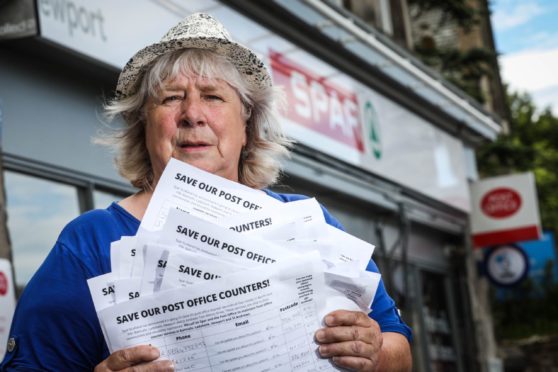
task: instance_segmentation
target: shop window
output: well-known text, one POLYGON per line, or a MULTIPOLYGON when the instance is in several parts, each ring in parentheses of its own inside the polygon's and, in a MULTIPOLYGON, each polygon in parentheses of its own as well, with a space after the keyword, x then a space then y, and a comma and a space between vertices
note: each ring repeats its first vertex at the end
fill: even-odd
POLYGON ((428 351, 430 362, 430 371, 437 372, 443 372, 458 371, 458 363, 456 351, 454 346, 452 329, 450 320, 447 291, 446 290, 446 277, 442 275, 428 272, 422 272, 422 285, 423 313, 428 346, 428 351))
POLYGON ((78 191, 76 187, 10 171, 4 171, 8 221, 11 243, 16 285, 20 288, 24 287, 43 261, 54 244, 63 227, 70 221, 79 215, 78 191))

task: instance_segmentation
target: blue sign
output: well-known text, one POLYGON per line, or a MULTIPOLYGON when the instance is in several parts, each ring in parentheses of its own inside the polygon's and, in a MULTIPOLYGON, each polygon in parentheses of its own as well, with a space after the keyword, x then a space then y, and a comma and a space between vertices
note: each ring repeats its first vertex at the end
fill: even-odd
MULTIPOLYGON (((541 240, 524 241, 513 244, 523 252, 528 261, 529 271, 525 278, 531 281, 528 286, 529 290, 518 290, 518 288, 513 286, 501 286, 496 291, 496 299, 500 301, 509 299, 530 298, 535 298, 544 296, 544 285, 546 280, 546 285, 554 283, 558 284, 558 263, 554 237, 551 232, 544 232, 541 240), (546 272, 551 268, 552 272, 546 272)), ((503 258, 501 258, 502 263, 503 265, 503 258)))
POLYGON ((550 261, 552 264, 552 270, 551 277, 553 283, 558 283, 558 263, 553 233, 549 232, 545 232, 540 240, 527 241, 523 242, 518 242, 517 245, 521 247, 528 256, 530 264, 530 269, 529 276, 536 284, 542 284, 544 279, 545 269, 550 261))

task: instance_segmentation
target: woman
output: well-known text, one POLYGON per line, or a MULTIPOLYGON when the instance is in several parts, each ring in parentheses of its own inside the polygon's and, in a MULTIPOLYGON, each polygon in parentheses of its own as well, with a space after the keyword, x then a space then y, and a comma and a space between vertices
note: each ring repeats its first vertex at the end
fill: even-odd
MULTIPOLYGON (((195 13, 171 29, 159 43, 147 47, 136 54, 124 68, 119 78, 116 97, 106 108, 109 116, 123 116, 126 126, 113 142, 120 150, 117 160, 120 173, 141 191, 107 208, 86 213, 67 225, 44 263, 28 285, 18 305, 10 334, 11 346, 0 369, 22 369, 118 371, 132 367, 136 370, 173 370, 171 361, 157 360, 160 351, 151 346, 139 346, 109 354, 88 291, 86 280, 110 271, 109 248, 111 242, 136 233, 153 191, 167 162, 173 157, 220 176, 256 189, 263 189, 276 181, 280 168, 280 160, 287 155, 289 142, 282 133, 274 112, 275 92, 263 63, 248 49, 231 41, 224 27, 208 15, 195 13)), ((337 311, 326 316, 323 329, 317 331, 315 337, 320 346, 319 353, 340 366, 362 371, 410 369, 409 329, 400 319, 392 301, 381 284, 373 304, 373 319, 360 312, 337 311)), ((265 190, 271 196, 285 202, 300 199, 304 196, 278 194, 265 190)), ((338 222, 324 210, 327 222, 341 229, 338 222)), ((371 261, 370 268, 378 270, 371 261)))

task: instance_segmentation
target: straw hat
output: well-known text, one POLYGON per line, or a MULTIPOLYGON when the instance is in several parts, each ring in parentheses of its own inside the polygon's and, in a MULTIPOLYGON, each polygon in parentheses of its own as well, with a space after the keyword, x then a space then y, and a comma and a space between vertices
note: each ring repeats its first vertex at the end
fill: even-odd
POLYGON ((148 68, 159 56, 182 49, 193 48, 210 50, 227 58, 239 71, 244 77, 248 83, 257 87, 267 87, 272 85, 271 78, 262 61, 249 49, 233 41, 224 26, 208 14, 196 13, 187 17, 167 32, 160 42, 146 47, 135 54, 127 63, 120 74, 116 90, 117 98, 124 98, 133 94, 137 88, 139 82, 148 68))

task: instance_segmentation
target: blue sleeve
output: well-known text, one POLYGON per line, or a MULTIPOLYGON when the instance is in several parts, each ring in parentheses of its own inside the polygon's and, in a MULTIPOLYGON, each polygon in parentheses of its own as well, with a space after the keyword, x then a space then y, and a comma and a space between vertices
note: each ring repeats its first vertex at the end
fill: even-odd
MULTIPOLYGON (((399 314, 399 312, 393 300, 386 291, 383 280, 380 280, 371 308, 371 313, 368 315, 373 319, 377 321, 382 332, 395 332, 404 335, 411 344, 412 341, 412 333, 411 328, 404 323, 399 314)), ((371 259, 368 264, 367 271, 375 272, 379 273, 379 270, 374 261, 371 259)))
POLYGON ((9 370, 30 371, 34 370, 67 371, 93 370, 98 363, 109 355, 97 318, 86 281, 89 275, 82 262, 61 243, 57 243, 44 262, 28 284, 18 303, 9 336, 14 338, 16 346, 12 351, 7 353, 0 367, 0 371, 9 370))

